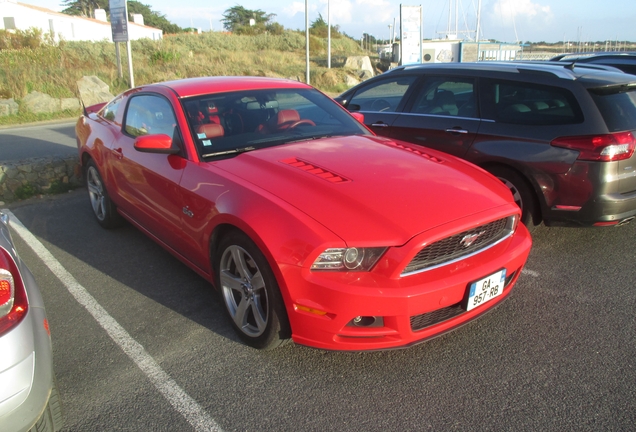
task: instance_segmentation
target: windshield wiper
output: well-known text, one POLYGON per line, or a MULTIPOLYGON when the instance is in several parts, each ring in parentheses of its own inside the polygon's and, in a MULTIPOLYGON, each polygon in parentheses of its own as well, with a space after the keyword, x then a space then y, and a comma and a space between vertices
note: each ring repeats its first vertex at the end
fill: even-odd
POLYGON ((248 146, 248 147, 232 149, 230 150, 221 151, 212 153, 204 154, 202 157, 206 158, 209 157, 226 155, 233 154, 237 154, 246 152, 251 151, 256 149, 256 147, 252 146, 248 146))

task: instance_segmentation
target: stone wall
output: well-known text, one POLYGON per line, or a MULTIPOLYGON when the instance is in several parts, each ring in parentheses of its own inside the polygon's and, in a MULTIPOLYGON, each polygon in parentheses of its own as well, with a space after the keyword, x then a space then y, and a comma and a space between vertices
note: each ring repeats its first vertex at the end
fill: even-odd
POLYGON ((81 172, 77 157, 54 157, 34 158, 22 161, 0 162, 0 202, 8 203, 21 198, 49 192, 58 192, 64 189, 70 189, 78 187, 83 183, 81 172))
POLYGON ((82 102, 86 106, 109 101, 114 97, 109 91, 109 86, 105 83, 95 76, 84 76, 81 80, 77 81, 77 86, 81 100, 77 98, 54 98, 47 94, 36 91, 32 91, 20 100, 22 107, 13 99, 0 99, 0 116, 17 115, 22 110, 37 114, 49 113, 53 113, 66 110, 79 110, 82 102))

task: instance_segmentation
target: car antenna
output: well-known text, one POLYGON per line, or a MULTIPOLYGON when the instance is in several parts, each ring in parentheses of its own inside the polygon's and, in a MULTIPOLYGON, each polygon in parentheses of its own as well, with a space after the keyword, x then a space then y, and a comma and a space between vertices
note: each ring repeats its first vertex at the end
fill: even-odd
POLYGON ((88 112, 83 101, 81 97, 81 93, 79 87, 79 85, 77 85, 78 94, 78 98, 82 106, 83 111, 83 115, 86 117, 88 116, 88 112))

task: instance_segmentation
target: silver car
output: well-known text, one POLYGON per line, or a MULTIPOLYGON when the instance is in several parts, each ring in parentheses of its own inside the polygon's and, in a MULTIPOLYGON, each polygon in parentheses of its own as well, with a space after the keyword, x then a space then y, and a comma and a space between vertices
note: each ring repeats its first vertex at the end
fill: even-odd
POLYGON ((3 432, 26 431, 59 431, 63 422, 62 409, 53 371, 53 362, 51 341, 49 327, 41 294, 31 272, 17 254, 8 229, 9 217, 0 211, 0 428, 3 432))

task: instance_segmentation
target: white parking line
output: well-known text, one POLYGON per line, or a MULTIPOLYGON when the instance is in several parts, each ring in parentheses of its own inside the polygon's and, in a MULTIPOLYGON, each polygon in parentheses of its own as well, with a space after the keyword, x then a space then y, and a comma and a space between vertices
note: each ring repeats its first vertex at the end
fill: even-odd
POLYGON ((539 273, 535 271, 529 270, 524 268, 521 273, 524 274, 526 274, 533 277, 539 277, 539 273))
POLYGON ((32 249, 75 298, 93 317, 123 351, 126 355, 132 359, 154 385, 177 411, 198 431, 223 431, 219 426, 194 399, 189 396, 156 362, 145 350, 142 345, 132 338, 127 332, 95 299, 53 256, 44 246, 9 210, 3 209, 2 211, 10 216, 10 225, 18 234, 32 249))

